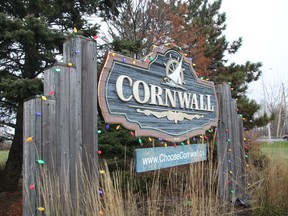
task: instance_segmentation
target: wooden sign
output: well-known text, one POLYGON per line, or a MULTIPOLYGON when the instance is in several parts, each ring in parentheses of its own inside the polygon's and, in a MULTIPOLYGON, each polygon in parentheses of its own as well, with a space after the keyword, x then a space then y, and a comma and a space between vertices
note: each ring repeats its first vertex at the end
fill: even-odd
POLYGON ((144 148, 135 150, 135 167, 137 173, 160 169, 165 168, 181 165, 193 163, 206 160, 208 155, 206 154, 207 150, 206 144, 192 144, 194 145, 189 145, 177 146, 176 148, 172 146, 168 147, 144 148))
POLYGON ((173 142, 179 142, 196 135, 202 134, 212 126, 216 126, 218 117, 218 105, 214 85, 212 82, 205 81, 197 78, 196 74, 189 59, 174 49, 162 48, 158 47, 146 61, 139 61, 110 52, 106 56, 99 78, 98 91, 99 103, 105 122, 110 123, 119 123, 128 129, 134 130, 136 136, 151 136, 173 142))

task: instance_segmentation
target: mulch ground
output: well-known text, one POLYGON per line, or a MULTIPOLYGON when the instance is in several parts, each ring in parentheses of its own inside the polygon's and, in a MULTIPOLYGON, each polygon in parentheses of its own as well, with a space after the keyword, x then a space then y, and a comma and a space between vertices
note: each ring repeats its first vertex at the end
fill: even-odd
POLYGON ((22 192, 20 189, 19 191, 13 192, 4 192, 0 193, 0 216, 21 216, 22 214, 22 207, 23 209, 22 200, 22 192))

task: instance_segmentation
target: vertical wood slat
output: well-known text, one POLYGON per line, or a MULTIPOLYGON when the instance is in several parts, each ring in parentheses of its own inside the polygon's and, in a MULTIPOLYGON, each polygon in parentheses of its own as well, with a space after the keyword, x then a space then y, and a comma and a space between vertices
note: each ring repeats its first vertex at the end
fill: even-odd
MULTIPOLYGON (((60 154, 58 155, 61 165, 59 174, 61 178, 67 180, 69 172, 70 156, 69 158, 70 152, 70 96, 70 75, 71 69, 66 66, 57 66, 61 70, 58 77, 55 92, 56 101, 57 129, 58 133, 57 140, 57 145, 59 145, 60 154)), ((69 185, 69 181, 64 181, 65 183, 69 185)))
POLYGON ((69 41, 64 44, 64 60, 68 63, 72 63, 74 67, 69 70, 71 70, 69 80, 69 106, 70 111, 69 122, 70 120, 69 129, 70 138, 69 153, 70 161, 75 160, 69 164, 70 184, 70 189, 73 198, 76 194, 77 180, 78 175, 77 171, 78 171, 80 167, 81 159, 80 155, 82 151, 82 116, 81 91, 82 84, 81 75, 81 67, 82 63, 81 52, 81 42, 77 38, 73 38, 73 39, 69 41))
POLYGON ((83 127, 82 130, 83 146, 83 150, 82 155, 84 168, 86 169, 86 173, 91 174, 95 172, 95 166, 98 159, 98 153, 97 155, 98 145, 98 138, 97 133, 98 129, 97 120, 98 117, 97 112, 97 59, 97 52, 95 42, 90 40, 82 41, 82 69, 81 78, 83 83, 82 88, 82 123, 83 127))
POLYGON ((33 215, 36 204, 36 197, 35 190, 31 190, 29 189, 30 185, 34 184, 35 186, 35 176, 36 178, 35 169, 35 164, 34 145, 35 137, 34 140, 30 143, 26 142, 27 137, 34 137, 35 119, 36 115, 34 111, 35 109, 35 105, 34 100, 29 100, 24 103, 24 121, 23 144, 23 168, 24 166, 23 173, 23 203, 26 205, 23 205, 23 211, 24 215, 33 215))
POLYGON ((216 86, 219 105, 219 123, 217 129, 217 151, 219 168, 218 183, 219 191, 219 195, 222 200, 230 201, 234 201, 238 198, 242 198, 244 192, 243 187, 244 183, 243 179, 244 173, 244 166, 243 150, 244 148, 242 139, 243 141, 243 124, 242 119, 239 119, 239 115, 237 113, 237 106, 236 101, 231 98, 230 86, 226 84, 222 84, 216 86))
POLYGON ((36 215, 36 208, 41 204, 39 200, 36 195, 36 191, 39 184, 37 176, 43 167, 37 163, 37 160, 42 160, 45 162, 45 166, 52 167, 52 161, 50 156, 55 153, 49 154, 50 150, 54 150, 52 146, 47 146, 46 144, 54 143, 53 138, 53 129, 51 123, 56 116, 52 116, 48 113, 54 113, 54 107, 49 104, 55 104, 54 100, 43 101, 39 95, 34 98, 29 100, 24 103, 24 127, 23 138, 24 136, 23 144, 24 142, 23 151, 24 155, 23 160, 23 186, 24 190, 23 201, 25 204, 23 207, 23 211, 24 215, 36 215), (28 142, 25 140, 29 137, 33 138, 32 142, 28 142), (30 185, 34 185, 36 187, 33 189, 29 189, 30 185))
MULTIPOLYGON (((75 80, 70 80, 75 83, 70 86, 78 86, 79 91, 74 92, 75 96, 69 96, 76 99, 75 104, 76 105, 82 104, 77 108, 75 108, 75 113, 82 119, 78 122, 74 123, 78 125, 76 128, 81 125, 81 133, 78 133, 74 140, 81 139, 78 144, 74 145, 74 148, 82 149, 82 155, 78 155, 76 156, 82 158, 82 165, 87 169, 91 168, 91 171, 95 172, 95 168, 90 164, 96 164, 98 159, 97 150, 97 80, 97 52, 95 44, 95 41, 83 37, 79 37, 69 41, 64 45, 65 51, 64 60, 67 62, 71 62, 75 67, 75 80)), ((71 92, 75 91, 75 89, 71 89, 71 92)), ((86 173, 89 173, 88 169, 86 173)))
POLYGON ((242 172, 241 180, 242 186, 241 184, 243 195, 242 193, 241 197, 245 203, 246 200, 247 202, 248 196, 244 191, 245 189, 246 183, 247 181, 246 176, 246 164, 245 151, 244 134, 244 129, 242 116, 239 115, 238 117, 239 133, 240 153, 241 163, 241 174, 242 172))
MULTIPOLYGON (((236 120, 237 116, 236 117, 237 114, 236 101, 234 100, 230 97, 230 101, 229 105, 230 109, 230 118, 228 121, 232 123, 229 126, 229 130, 231 131, 230 136, 231 141, 230 145, 231 151, 230 150, 231 169, 230 169, 232 172, 230 180, 231 182, 231 191, 235 191, 230 195, 232 196, 231 200, 235 200, 235 196, 236 198, 238 196, 238 192, 237 187, 239 175, 239 170, 238 166, 239 162, 238 163, 239 158, 237 153, 239 152, 239 148, 238 145, 239 143, 237 125, 238 125, 236 120)), ((230 88, 229 86, 229 90, 230 92, 230 88)))
POLYGON ((55 100, 55 128, 56 132, 55 136, 56 142, 55 140, 54 148, 56 151, 56 155, 54 155, 56 173, 58 173, 61 177, 61 179, 65 179, 67 176, 70 161, 69 154, 70 135, 69 132, 70 107, 69 103, 70 99, 70 76, 71 68, 68 67, 67 64, 61 63, 57 63, 52 67, 51 67, 44 72, 44 95, 48 95, 52 90, 53 94, 52 96, 55 100))
POLYGON ((49 170, 51 173, 55 172, 56 167, 60 165, 56 163, 57 161, 56 156, 57 158, 57 151, 56 144, 57 140, 56 139, 57 135, 56 126, 56 103, 54 99, 48 99, 47 101, 43 101, 42 104, 42 127, 41 125, 42 131, 42 157, 45 162, 46 166, 49 170))
POLYGON ((219 108, 219 121, 217 129, 217 145, 218 167, 219 173, 218 178, 218 182, 219 196, 224 200, 228 200, 231 198, 229 193, 227 193, 228 191, 228 183, 229 169, 228 169, 230 165, 228 162, 230 159, 230 154, 228 154, 228 146, 229 144, 227 140, 229 139, 228 133, 229 131, 230 134, 228 122, 229 123, 228 117, 229 119, 229 111, 228 107, 230 99, 229 90, 228 92, 226 86, 222 85, 220 85, 216 86, 219 108))
POLYGON ((244 148, 243 143, 240 139, 241 135, 239 134, 243 131, 240 131, 239 116, 237 113, 237 104, 236 100, 233 100, 231 106, 232 110, 233 132, 234 133, 232 147, 233 145, 233 154, 234 160, 233 158, 234 163, 235 181, 235 193, 237 196, 237 198, 241 198, 244 193, 243 186, 243 174, 244 176, 243 168, 243 164, 244 158, 242 158, 242 156, 241 152, 242 152, 244 148))
MULTIPOLYGON (((57 156, 57 163, 59 163, 59 166, 57 166, 57 173, 59 173, 62 179, 66 179, 65 183, 69 185, 71 182, 69 176, 76 176, 75 175, 75 168, 74 166, 76 162, 79 163, 79 156, 77 159, 75 156, 77 149, 81 142, 79 132, 82 128, 78 125, 81 119, 75 110, 79 110, 81 106, 80 99, 75 97, 76 93, 74 92, 80 92, 79 88, 76 84, 82 82, 79 80, 79 76, 76 72, 75 66, 69 67, 63 63, 57 63, 54 67, 49 70, 45 72, 47 79, 50 79, 45 83, 47 84, 46 89, 44 86, 44 91, 47 95, 51 89, 54 91, 54 96, 56 100, 56 116, 57 144, 56 148, 58 149, 57 156), (76 128, 78 128, 78 133, 76 129, 76 128)), ((71 188, 75 188, 75 182, 73 177, 72 181, 74 182, 71 188)), ((68 50, 63 50, 66 52, 71 52, 68 50)), ((78 151, 82 151, 79 148, 78 151)))

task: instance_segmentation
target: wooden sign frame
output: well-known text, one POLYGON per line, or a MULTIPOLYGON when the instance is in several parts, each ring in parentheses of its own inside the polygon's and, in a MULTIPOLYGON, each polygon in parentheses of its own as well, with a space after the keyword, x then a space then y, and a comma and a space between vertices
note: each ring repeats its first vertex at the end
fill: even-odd
POLYGON ((143 61, 137 60, 120 55, 113 52, 108 52, 105 57, 102 66, 99 77, 98 90, 98 99, 102 114, 106 123, 121 124, 128 129, 135 131, 135 136, 149 136, 173 142, 180 142, 191 137, 201 134, 213 126, 217 126, 218 118, 218 103, 215 89, 213 83, 198 78, 192 64, 191 60, 176 50, 164 46, 154 49, 154 52, 143 61), (177 71, 179 75, 175 75, 177 71))

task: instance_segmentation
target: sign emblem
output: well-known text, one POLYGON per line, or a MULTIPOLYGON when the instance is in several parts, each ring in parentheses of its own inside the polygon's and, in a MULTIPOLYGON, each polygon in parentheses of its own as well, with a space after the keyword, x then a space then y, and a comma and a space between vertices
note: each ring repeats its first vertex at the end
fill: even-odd
POLYGON ((181 58, 180 62, 174 59, 169 59, 166 65, 166 76, 164 79, 165 83, 164 81, 162 84, 177 88, 186 89, 182 86, 185 84, 184 79, 184 75, 182 67, 182 62, 183 58, 181 58))
POLYGON ((151 61, 149 62, 136 61, 114 53, 108 53, 104 61, 100 75, 98 89, 98 95, 99 103, 104 119, 107 123, 120 123, 130 130, 135 130, 135 136, 151 136, 164 139, 172 142, 177 141, 179 142, 190 137, 201 134, 212 126, 216 126, 218 118, 218 105, 215 91, 214 84, 197 78, 196 74, 193 68, 190 60, 176 50, 165 47, 161 49, 156 49, 150 57, 151 61))

